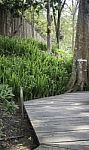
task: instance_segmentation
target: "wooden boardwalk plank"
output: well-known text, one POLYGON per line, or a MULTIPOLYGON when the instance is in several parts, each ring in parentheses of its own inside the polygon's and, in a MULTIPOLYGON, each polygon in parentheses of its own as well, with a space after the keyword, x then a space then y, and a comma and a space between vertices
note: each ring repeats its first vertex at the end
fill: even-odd
MULTIPOLYGON (((48 97, 43 98, 24 102, 24 104, 26 111, 36 133, 40 143, 46 145, 51 145, 49 150, 53 149, 51 147, 55 145, 55 144, 59 147, 74 149, 78 150, 89 150, 89 92, 78 92, 76 93, 68 93, 56 96, 48 97)), ((42 149, 41 145, 38 149, 42 149)), ((43 150, 45 150, 44 147, 43 150)))

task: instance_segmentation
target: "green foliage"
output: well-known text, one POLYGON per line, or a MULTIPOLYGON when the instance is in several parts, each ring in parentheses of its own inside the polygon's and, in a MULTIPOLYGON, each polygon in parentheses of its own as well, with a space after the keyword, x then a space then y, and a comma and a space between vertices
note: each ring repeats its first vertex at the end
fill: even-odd
POLYGON ((12 88, 8 87, 8 85, 0 84, 0 99, 1 101, 6 100, 10 100, 14 95, 12 93, 12 88))
POLYGON ((46 37, 47 33, 47 19, 45 13, 47 13, 43 10, 40 10, 39 15, 36 11, 35 9, 34 12, 34 20, 32 20, 32 11, 33 10, 29 9, 25 11, 25 17, 26 17, 28 21, 33 22, 34 22, 34 25, 37 31, 38 32, 45 37, 46 37))
POLYGON ((3 84, 0 84, 0 104, 1 102, 4 106, 6 111, 10 112, 10 113, 14 112, 16 107, 15 106, 14 100, 13 102, 12 99, 14 96, 12 93, 12 88, 7 85, 3 84))
POLYGON ((31 99, 36 98, 53 95, 59 94, 65 92, 66 88, 71 72, 72 59, 70 56, 70 59, 67 53, 65 58, 64 53, 61 57, 59 56, 57 57, 53 55, 50 55, 46 52, 40 50, 43 49, 44 51, 45 46, 41 46, 43 45, 39 43, 38 42, 31 39, 20 39, 12 38, 14 39, 8 38, 4 38, 0 37, 0 55, 1 53, 0 60, 0 83, 8 84, 9 86, 13 88, 13 92, 16 97, 18 97, 19 96, 20 86, 22 86, 24 91, 24 99, 31 99))
POLYGON ((32 1, 34 0, 0 0, 0 4, 3 8, 7 9, 15 16, 17 16, 22 13, 23 14, 25 10, 29 8, 30 7, 34 7, 34 10, 35 8, 38 12, 43 8, 42 1, 36 0, 32 1))
POLYGON ((9 55, 16 56, 24 56, 24 55, 29 57, 33 52, 34 49, 35 53, 37 49, 45 51, 47 49, 45 44, 43 44, 40 42, 38 42, 32 39, 21 39, 21 40, 18 38, 1 37, 0 38, 0 55, 11 56, 9 55))

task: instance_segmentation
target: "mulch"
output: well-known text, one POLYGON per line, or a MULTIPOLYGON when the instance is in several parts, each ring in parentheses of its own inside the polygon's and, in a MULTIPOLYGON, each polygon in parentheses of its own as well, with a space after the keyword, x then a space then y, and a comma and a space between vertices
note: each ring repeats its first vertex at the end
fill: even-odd
POLYGON ((36 148, 39 144, 37 141, 37 138, 30 122, 28 119, 28 118, 25 111, 24 112, 24 117, 21 116, 21 111, 19 107, 18 108, 14 114, 7 113, 2 105, 0 103, 0 150, 31 150, 36 148))

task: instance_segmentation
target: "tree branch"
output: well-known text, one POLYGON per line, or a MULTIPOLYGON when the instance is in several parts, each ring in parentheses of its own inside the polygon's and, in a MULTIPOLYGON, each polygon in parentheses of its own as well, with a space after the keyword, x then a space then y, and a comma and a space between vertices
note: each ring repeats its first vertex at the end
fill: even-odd
POLYGON ((61 13, 63 9, 66 2, 66 0, 64 0, 64 1, 61 7, 60 12, 61 13))

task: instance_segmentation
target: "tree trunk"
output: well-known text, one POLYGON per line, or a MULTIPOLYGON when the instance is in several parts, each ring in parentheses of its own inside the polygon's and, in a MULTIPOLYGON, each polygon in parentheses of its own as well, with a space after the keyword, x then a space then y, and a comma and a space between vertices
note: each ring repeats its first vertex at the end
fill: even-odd
POLYGON ((75 19, 76 11, 75 13, 76 7, 74 10, 74 0, 72 0, 72 10, 73 8, 72 15, 72 51, 74 51, 74 43, 75 31, 75 19))
MULTIPOLYGON (((56 33, 57 45, 59 49, 60 36, 60 19, 61 13, 59 8, 58 11, 58 17, 57 24, 56 33)), ((59 3, 59 7, 60 9, 60 5, 59 3)))
MULTIPOLYGON (((52 4, 53 16, 55 29, 55 34, 57 30, 57 24, 56 17, 56 13, 54 7, 52 2, 52 4)), ((57 37, 56 35, 55 38, 57 37)))
POLYGON ((70 9, 72 16, 72 50, 74 53, 74 46, 75 42, 74 44, 75 38, 75 28, 76 20, 75 22, 77 10, 78 8, 78 3, 80 2, 76 1, 75 3, 75 0, 72 0, 72 10, 70 7, 70 9))
POLYGON ((51 52, 51 21, 50 8, 50 0, 47 0, 47 49, 50 54, 51 52))
POLYGON ((61 14, 65 4, 66 0, 64 0, 61 4, 61 1, 58 1, 58 5, 57 16, 57 20, 56 18, 55 14, 56 16, 55 10, 53 5, 52 3, 53 12, 54 22, 55 28, 56 38, 57 46, 59 49, 60 37, 60 30, 61 32, 60 26, 61 18, 61 14))
POLYGON ((73 14, 72 23, 72 51, 74 51, 74 45, 75 33, 75 14, 73 14))
POLYGON ((68 91, 84 90, 86 90, 89 84, 89 2, 86 0, 80 0, 78 16, 77 25, 76 37, 74 53, 73 65, 72 69, 72 73, 71 78, 69 82, 68 87, 70 90, 68 91))
POLYGON ((31 17, 32 29, 32 36, 34 39, 34 8, 32 6, 31 13, 31 17))

